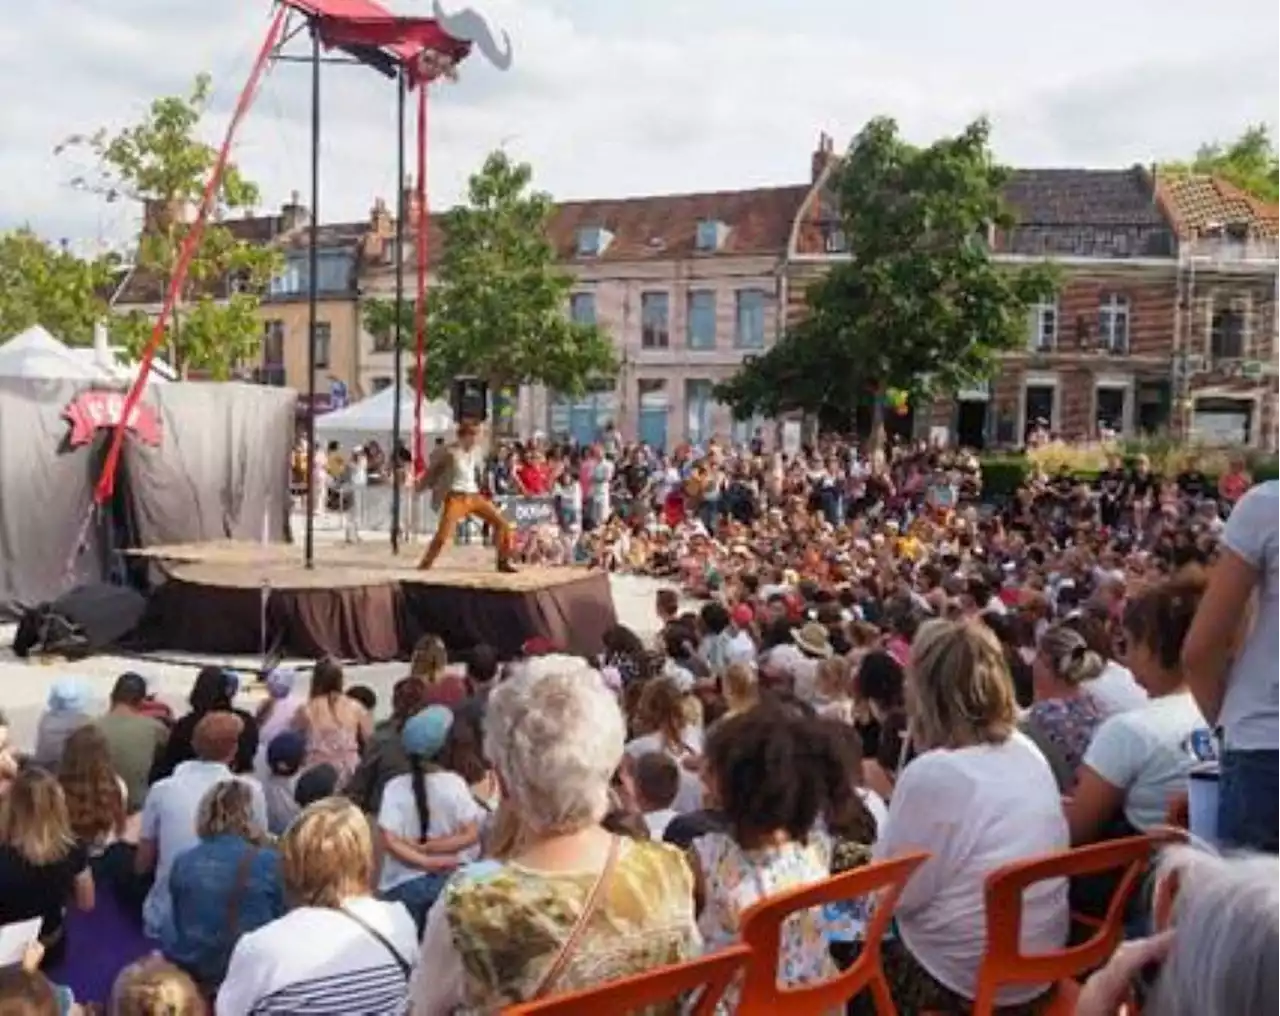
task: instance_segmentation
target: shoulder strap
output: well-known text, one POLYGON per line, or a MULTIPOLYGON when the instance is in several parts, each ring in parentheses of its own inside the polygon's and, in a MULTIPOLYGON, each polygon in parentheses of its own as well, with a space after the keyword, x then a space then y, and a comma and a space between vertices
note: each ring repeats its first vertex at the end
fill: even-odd
POLYGON ((612 837, 606 861, 589 894, 578 918, 566 939, 538 984, 536 990, 529 996, 528 1002, 551 994, 556 983, 572 959, 581 938, 603 899, 605 889, 614 871, 620 850, 621 838, 616 835, 612 837))
POLYGON ((354 922, 386 949, 399 968, 406 981, 411 977, 411 966, 387 937, 380 932, 367 921, 352 911, 344 907, 338 907, 337 912, 344 915, 354 922))

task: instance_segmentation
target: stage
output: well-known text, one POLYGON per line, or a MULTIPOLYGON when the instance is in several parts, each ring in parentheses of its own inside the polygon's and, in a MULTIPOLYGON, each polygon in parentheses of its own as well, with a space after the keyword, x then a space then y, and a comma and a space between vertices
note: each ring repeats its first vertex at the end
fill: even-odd
POLYGON ((407 658, 417 640, 425 634, 439 634, 454 653, 482 642, 495 646, 503 657, 514 656, 526 639, 541 635, 565 651, 580 654, 599 653, 603 631, 617 622, 607 573, 578 567, 527 567, 512 575, 495 572, 493 549, 471 545, 447 548, 429 572, 415 569, 425 544, 408 544, 395 556, 385 540, 353 544, 321 543, 313 569, 305 569, 300 546, 223 541, 153 547, 129 552, 130 559, 149 563, 150 596, 147 615, 134 640, 143 649, 249 655, 274 646, 288 656, 335 659, 365 663, 407 658))

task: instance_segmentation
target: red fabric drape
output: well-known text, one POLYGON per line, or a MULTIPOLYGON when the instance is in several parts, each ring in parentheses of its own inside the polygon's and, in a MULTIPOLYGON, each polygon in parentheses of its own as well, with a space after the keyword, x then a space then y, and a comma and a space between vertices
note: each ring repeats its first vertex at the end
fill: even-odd
POLYGON ((111 497, 127 425, 140 398, 150 372, 156 351, 165 334, 165 328, 187 275, 191 260, 199 243, 224 172, 235 133, 251 105, 262 76, 282 31, 288 8, 280 6, 272 20, 247 80, 240 94, 216 160, 205 186, 196 219, 184 240, 163 304, 142 357, 137 376, 127 395, 120 421, 115 428, 95 493, 95 501, 99 506, 111 497))
POLYGON ((425 463, 422 434, 420 429, 425 381, 426 291, 428 257, 428 214, 426 181, 427 173, 427 116, 428 82, 422 81, 418 87, 417 144, 417 190, 416 255, 415 348, 415 390, 413 455, 416 470, 423 470, 425 463))

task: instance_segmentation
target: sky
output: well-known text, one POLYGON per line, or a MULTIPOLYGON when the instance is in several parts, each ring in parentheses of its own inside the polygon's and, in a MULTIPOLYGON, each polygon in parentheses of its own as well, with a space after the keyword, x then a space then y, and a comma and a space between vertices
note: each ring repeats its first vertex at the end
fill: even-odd
MULTIPOLYGON (((730 189, 805 182, 818 133, 826 130, 842 149, 869 117, 891 115, 910 139, 923 142, 957 130, 980 113, 991 117, 996 155, 1009 165, 1115 167, 1187 157, 1204 141, 1235 136, 1249 123, 1280 121, 1280 5, 1271 0, 1073 0, 1065 5, 1013 0, 919 0, 874 4, 861 0, 473 0, 474 6, 513 39, 514 65, 502 73, 475 55, 461 67, 460 81, 433 86, 430 109, 429 202, 434 208, 463 198, 468 176, 495 147, 533 164, 535 185, 561 199, 730 189)), ((85 254, 127 245, 137 228, 138 209, 75 190, 70 181, 90 167, 82 156, 54 156, 54 147, 69 135, 136 123, 155 96, 185 93, 198 71, 213 74, 215 95, 203 131, 217 142, 271 17, 267 0, 14 0, 0 25, 0 228, 28 225, 51 240, 66 239, 85 254)), ((362 220, 378 195, 392 201, 396 186, 394 85, 364 68, 323 67, 320 216, 323 221, 362 220)), ((264 210, 278 207, 295 189, 309 203, 309 69, 283 62, 272 69, 232 151, 237 164, 262 188, 264 210)), ((400 13, 430 14, 430 0, 391 0, 400 13)))

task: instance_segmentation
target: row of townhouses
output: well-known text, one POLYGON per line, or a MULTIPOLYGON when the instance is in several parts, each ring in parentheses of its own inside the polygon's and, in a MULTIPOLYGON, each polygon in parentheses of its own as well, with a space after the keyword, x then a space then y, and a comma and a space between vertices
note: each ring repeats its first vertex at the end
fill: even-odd
MULTIPOLYGON (((1211 177, 1169 177, 1139 165, 1126 170, 1036 169, 1013 172, 1005 195, 1018 223, 989 237, 994 260, 1008 265, 1050 259, 1062 275, 1057 299, 1029 310, 1025 347, 1009 353, 992 382, 894 417, 893 426, 922 435, 939 434, 968 445, 1018 444, 1037 419, 1067 437, 1171 431, 1220 443, 1274 449, 1277 429, 1277 209, 1211 177)), ((812 155, 809 180, 795 185, 736 191, 561 202, 549 230, 561 265, 576 280, 566 314, 604 326, 616 344, 620 368, 614 382, 573 400, 533 387, 519 392, 511 425, 518 433, 566 433, 587 441, 611 421, 627 436, 666 446, 718 436, 742 439, 761 421, 736 422, 712 396, 713 386, 772 344, 804 312, 806 287, 849 251, 829 180, 837 159, 825 134, 812 155)), ((364 302, 394 294, 394 214, 378 199, 365 221, 317 226, 319 310, 316 390, 328 393, 336 380, 357 399, 393 383, 393 349, 362 328, 364 302)), ((278 213, 229 222, 239 237, 282 247, 286 263, 260 308, 264 335, 260 362, 245 367, 260 382, 307 390, 308 213, 295 198, 278 213)), ((159 294, 142 278, 121 294, 120 305, 155 309, 159 294)), ((429 222, 428 277, 442 247, 438 220, 429 222)), ((406 251, 406 280, 411 291, 417 251, 406 251)))

